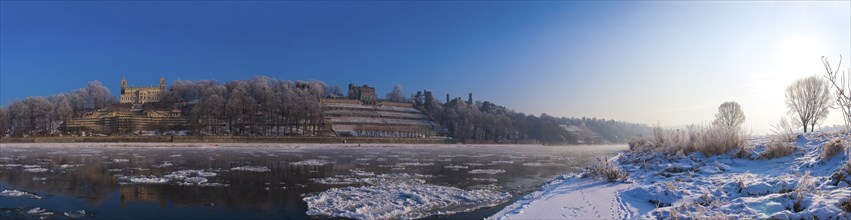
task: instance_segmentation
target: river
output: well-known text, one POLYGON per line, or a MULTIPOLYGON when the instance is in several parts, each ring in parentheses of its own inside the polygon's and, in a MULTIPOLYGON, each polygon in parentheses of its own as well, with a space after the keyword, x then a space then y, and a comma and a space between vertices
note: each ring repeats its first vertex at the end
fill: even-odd
MULTIPOLYGON (((404 178, 419 179, 429 186, 446 186, 464 190, 484 189, 509 195, 509 199, 499 201, 504 204, 536 189, 546 181, 558 175, 578 171, 597 158, 613 156, 617 151, 626 149, 626 145, 558 146, 514 145, 363 145, 283 144, 3 144, 0 148, 0 193, 0 218, 37 218, 60 219, 72 217, 99 219, 235 219, 258 218, 293 219, 322 218, 328 216, 309 216, 305 214, 310 208, 303 198, 317 195, 332 188, 369 185, 361 180, 382 181, 381 176, 393 175, 404 178)), ((482 218, 497 212, 501 205, 493 207, 459 211, 449 215, 433 216, 428 218, 482 218)), ((451 206, 440 210, 454 210, 451 206)))

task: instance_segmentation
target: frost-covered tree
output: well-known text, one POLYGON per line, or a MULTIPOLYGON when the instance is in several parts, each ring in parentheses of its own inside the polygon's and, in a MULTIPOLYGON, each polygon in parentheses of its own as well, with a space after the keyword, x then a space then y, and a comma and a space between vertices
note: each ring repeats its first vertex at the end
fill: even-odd
POLYGON ((403 91, 401 85, 396 85, 392 90, 392 91, 387 94, 386 97, 387 100, 395 102, 405 102, 405 99, 403 91))
POLYGON ((745 120, 745 115, 741 107, 738 103, 733 101, 729 101, 721 104, 718 108, 718 112, 714 121, 713 120, 713 125, 726 127, 729 128, 736 128, 742 125, 745 120))
POLYGON ((826 78, 831 84, 831 86, 835 95, 836 107, 840 109, 844 117, 844 122, 846 126, 846 130, 851 131, 851 71, 843 73, 838 72, 841 66, 842 57, 840 54, 840 61, 836 68, 832 68, 826 57, 822 56, 821 58, 827 74, 826 78))
MULTIPOLYGON (((56 122, 52 125, 59 125, 65 123, 73 117, 73 110, 69 101, 65 94, 59 94, 48 97, 48 99, 52 104, 54 108, 53 114, 54 118, 52 120, 56 122)), ((54 133, 57 129, 57 127, 53 126, 51 133, 54 133)))
POLYGON ((251 112, 254 106, 254 101, 245 90, 245 83, 234 83, 235 85, 226 104, 226 113, 228 116, 229 131, 233 133, 242 135, 245 134, 245 129, 252 115, 251 112))
POLYGON ((786 89, 786 103, 789 113, 794 116, 803 127, 805 132, 811 131, 818 122, 826 117, 832 104, 832 100, 829 88, 828 82, 816 76, 811 76, 797 80, 786 89))
POLYGON ((86 87, 84 88, 86 95, 87 100, 84 101, 88 104, 88 109, 98 109, 103 108, 107 106, 116 102, 115 96, 112 96, 108 88, 104 86, 101 82, 97 81, 93 81, 88 83, 86 87))
POLYGON ((7 126, 8 120, 6 113, 7 112, 4 107, 0 107, 0 138, 4 137, 6 133, 7 126))

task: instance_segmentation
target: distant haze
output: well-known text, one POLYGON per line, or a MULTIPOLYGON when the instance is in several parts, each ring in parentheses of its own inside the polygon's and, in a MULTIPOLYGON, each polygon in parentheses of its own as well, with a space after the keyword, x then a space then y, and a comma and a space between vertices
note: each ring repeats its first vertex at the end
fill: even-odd
MULTIPOLYGON (((223 81, 267 75, 282 79, 322 81, 343 87, 349 83, 374 85, 382 96, 398 83, 409 93, 428 88, 438 96, 466 97, 472 91, 476 100, 488 100, 521 112, 574 117, 595 117, 669 126, 711 122, 718 106, 725 101, 739 101, 747 116, 745 124, 758 134, 766 132, 786 111, 783 90, 797 78, 825 74, 819 57, 827 55, 835 66, 843 54, 843 70, 851 64, 851 5, 850 1, 799 2, 726 1, 583 2, 556 1, 454 2, 235 2, 197 1, 111 2, 2 1, 0 6, 0 105, 29 96, 49 95, 82 87, 90 80, 100 80, 118 95, 120 78, 127 77, 131 85, 156 85, 161 75, 171 81, 213 79, 223 81)), ((834 110, 824 124, 842 124, 838 110, 834 110)))

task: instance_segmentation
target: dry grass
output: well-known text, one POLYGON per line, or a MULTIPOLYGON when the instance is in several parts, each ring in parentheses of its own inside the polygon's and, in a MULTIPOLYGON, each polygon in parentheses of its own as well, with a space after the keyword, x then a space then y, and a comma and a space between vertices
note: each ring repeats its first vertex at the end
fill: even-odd
POLYGON ((805 194, 810 193, 814 193, 815 189, 812 178, 808 171, 804 176, 802 176, 798 183, 798 185, 791 193, 793 201, 793 210, 789 211, 798 212, 802 211, 806 208, 801 205, 804 199, 805 194))
POLYGON ((591 177, 600 178, 604 179, 610 182, 622 181, 626 181, 629 176, 628 172, 623 171, 614 164, 607 159, 597 158, 597 162, 593 164, 589 167, 589 173, 588 173, 591 177))
POLYGON ((842 144, 840 139, 836 139, 834 140, 829 142, 825 144, 822 153, 820 157, 824 160, 828 160, 834 156, 844 151, 844 147, 842 144))
POLYGON ((765 151, 759 155, 757 159, 770 159, 782 157, 790 155, 794 153, 796 149, 796 147, 792 145, 787 142, 781 141, 772 141, 767 144, 765 151))
POLYGON ((734 158, 745 159, 755 159, 753 158, 752 157, 752 149, 744 147, 740 147, 733 156, 734 158))
POLYGON ((851 185, 851 181, 847 181, 851 179, 847 177, 851 176, 851 159, 849 159, 841 168, 832 174, 830 178, 832 186, 833 185, 837 185, 841 182, 845 182, 851 185))
POLYGON ((781 117, 780 122, 779 120, 778 124, 772 125, 772 132, 776 135, 774 136, 780 138, 788 142, 794 141, 796 137, 795 133, 795 129, 793 125, 785 118, 787 117, 781 117))
POLYGON ((651 137, 647 139, 642 138, 634 140, 630 142, 630 149, 634 151, 658 151, 670 155, 676 155, 679 151, 683 151, 683 153, 700 152, 707 156, 724 154, 732 150, 744 147, 747 143, 748 136, 741 128, 730 128, 719 126, 689 125, 685 130, 675 129, 664 129, 659 126, 654 127, 651 137))

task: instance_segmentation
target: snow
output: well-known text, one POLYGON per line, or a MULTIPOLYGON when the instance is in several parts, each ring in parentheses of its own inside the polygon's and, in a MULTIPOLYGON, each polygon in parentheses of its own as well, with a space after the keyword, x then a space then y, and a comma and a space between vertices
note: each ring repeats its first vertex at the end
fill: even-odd
POLYGON ((263 166, 241 166, 239 167, 234 167, 230 169, 233 171, 239 171, 258 172, 268 172, 272 170, 268 168, 263 166))
POLYGON ((0 191, 0 197, 24 197, 36 199, 41 199, 42 197, 31 193, 15 190, 2 190, 4 191, 0 191))
POLYGON ((628 188, 631 184, 619 183, 610 183, 589 179, 560 177, 548 183, 539 191, 525 196, 492 216, 493 219, 622 219, 628 217, 624 215, 625 211, 622 207, 616 206, 618 198, 614 195, 619 191, 628 188))
MULTIPOLYGON (((587 178, 582 174, 560 176, 548 182, 540 189, 523 197, 488 219, 563 219, 567 218, 600 219, 670 219, 674 218, 695 219, 715 218, 750 219, 851 219, 851 213, 844 211, 841 204, 851 200, 850 171, 843 167, 849 160, 850 148, 830 159, 819 158, 824 144, 833 137, 842 136, 845 145, 849 140, 848 135, 810 133, 799 137, 794 143, 798 150, 789 156, 765 160, 741 159, 733 157, 733 152, 726 154, 707 157, 699 153, 692 153, 681 156, 670 156, 655 152, 624 152, 611 160, 621 169, 629 173, 629 181, 612 183, 604 180, 587 178)), ((765 151, 769 138, 753 138, 751 147, 754 151, 753 158, 765 151)))
POLYGON ((368 219, 407 219, 420 218, 435 215, 443 215, 497 205, 510 198, 508 193, 482 189, 468 190, 453 187, 428 184, 419 177, 406 174, 382 174, 375 177, 361 178, 357 181, 368 184, 366 186, 335 188, 313 195, 308 196, 303 199, 308 205, 307 215, 341 218, 368 219))
POLYGON ((322 160, 310 159, 311 160, 306 160, 295 162, 291 162, 290 165, 299 166, 322 166, 327 164, 330 163, 330 162, 326 160, 322 160))

